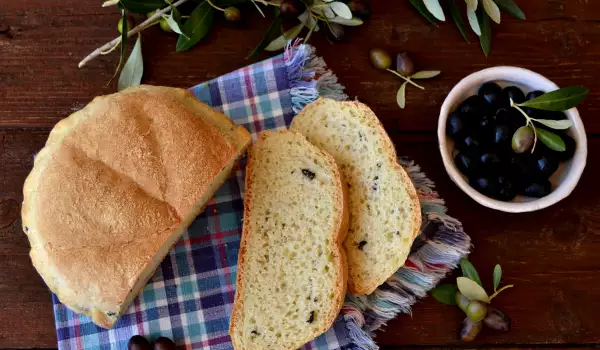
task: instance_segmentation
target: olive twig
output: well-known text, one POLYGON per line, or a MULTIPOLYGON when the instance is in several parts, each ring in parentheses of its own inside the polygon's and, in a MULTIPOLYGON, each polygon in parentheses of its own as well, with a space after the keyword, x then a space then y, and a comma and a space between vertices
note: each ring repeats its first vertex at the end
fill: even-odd
POLYGON ((536 147, 537 141, 537 133, 536 128, 532 121, 534 120, 534 119, 527 115, 527 113, 521 109, 518 105, 514 104, 514 102, 511 97, 510 102, 510 106, 514 108, 518 111, 525 117, 526 121, 526 126, 530 126, 532 128, 534 136, 534 140, 533 145, 530 153, 534 153, 536 147))
POLYGON ((267 6, 275 6, 280 7, 281 5, 280 3, 268 2, 270 1, 262 0, 252 0, 253 2, 257 2, 267 6))
POLYGON ((501 292, 506 289, 513 287, 515 286, 513 285, 506 285, 499 289, 493 294, 489 297, 489 301, 488 303, 501 292))
POLYGON ((214 7, 213 8, 222 12, 225 12, 225 9, 221 8, 222 7, 217 6, 210 0, 206 0, 210 6, 214 7))
POLYGON ((425 89, 424 87, 413 82, 412 79, 409 78, 402 75, 394 70, 388 68, 386 70, 394 74, 403 79, 407 82, 422 90, 426 90, 425 89))
MULTIPOLYGON (((171 11, 171 7, 167 6, 165 8, 158 10, 151 16, 143 22, 137 26, 133 28, 127 32, 127 37, 130 37, 140 32, 145 29, 151 24, 158 19, 160 19, 162 15, 167 13, 167 12, 171 11)), ((78 65, 79 68, 85 66, 88 62, 101 55, 102 52, 106 52, 119 44, 121 40, 120 36, 116 38, 96 49, 82 60, 78 65)), ((176 7, 188 1, 189 0, 179 0, 170 6, 176 7)))

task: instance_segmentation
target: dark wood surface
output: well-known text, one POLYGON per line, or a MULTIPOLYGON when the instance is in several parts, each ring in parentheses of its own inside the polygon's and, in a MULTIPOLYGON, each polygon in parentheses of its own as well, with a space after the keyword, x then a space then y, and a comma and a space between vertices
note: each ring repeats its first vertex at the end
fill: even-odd
MULTIPOLYGON (((491 271, 495 263, 502 263, 506 282, 516 286, 497 298, 497 305, 513 318, 513 329, 508 333, 486 332, 473 346, 511 348, 600 347, 600 195, 598 191, 600 139, 600 30, 600 0, 519 0, 527 21, 516 21, 504 15, 502 25, 495 26, 492 56, 485 59, 476 42, 465 43, 452 23, 430 26, 404 1, 373 1, 373 17, 364 27, 348 31, 345 42, 333 46, 317 35, 312 42, 346 87, 349 95, 356 96, 375 110, 396 144, 399 153, 415 160, 434 181, 453 215, 462 221, 475 246, 471 257, 486 283, 491 281, 491 271), (439 108, 445 96, 454 84, 470 72, 496 65, 517 65, 537 71, 563 86, 581 84, 590 88, 591 93, 579 109, 589 136, 588 166, 578 186, 571 196, 553 207, 531 214, 507 214, 487 209, 475 203, 457 188, 446 175, 437 148, 435 133, 439 108), (367 51, 374 47, 410 52, 420 68, 443 70, 439 79, 424 82, 427 91, 409 90, 406 110, 400 110, 395 104, 395 93, 401 82, 389 74, 376 71, 369 64, 367 51)), ((77 62, 93 49, 116 36, 115 24, 119 16, 115 9, 102 9, 98 0, 29 0, 25 1, 1 1, 0 6, 0 79, 0 348, 57 347, 50 294, 30 263, 26 238, 21 231, 19 215, 23 182, 32 165, 32 155, 43 146, 50 129, 57 121, 88 103, 94 96, 114 92, 115 85, 105 85, 114 71, 117 55, 103 56, 82 69, 77 69, 77 62)), ((251 63, 244 58, 261 37, 269 23, 249 9, 246 28, 232 28, 219 21, 207 40, 186 53, 174 53, 175 38, 152 27, 144 33, 145 83, 182 87, 187 87, 251 63)), ((377 342, 384 347, 463 347, 457 337, 461 316, 459 311, 426 298, 415 305, 412 316, 400 316, 377 334, 377 342)))

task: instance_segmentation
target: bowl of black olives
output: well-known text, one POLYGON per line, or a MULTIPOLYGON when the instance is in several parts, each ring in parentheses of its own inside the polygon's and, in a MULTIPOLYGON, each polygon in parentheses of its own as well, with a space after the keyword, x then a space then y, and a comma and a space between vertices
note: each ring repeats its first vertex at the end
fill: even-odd
POLYGON ((477 202, 489 208, 513 213, 535 211, 549 206, 565 198, 573 191, 585 167, 587 155, 587 141, 583 124, 575 106, 586 96, 588 90, 581 86, 576 86, 560 89, 556 84, 539 74, 523 68, 503 66, 481 70, 466 77, 453 88, 443 103, 439 117, 438 134, 440 150, 444 165, 451 179, 466 193, 477 202))

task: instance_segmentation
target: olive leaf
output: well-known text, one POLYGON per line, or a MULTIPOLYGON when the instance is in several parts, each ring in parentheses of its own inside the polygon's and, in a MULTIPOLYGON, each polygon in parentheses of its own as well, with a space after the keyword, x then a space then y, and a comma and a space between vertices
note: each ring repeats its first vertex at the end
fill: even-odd
POLYGON ((123 67, 118 82, 117 86, 119 91, 131 86, 135 86, 140 85, 143 74, 143 60, 141 44, 141 35, 138 33, 138 37, 134 46, 127 61, 123 67))
POLYGON ((476 300, 482 302, 489 303, 489 297, 483 288, 478 284, 474 281, 466 277, 457 277, 457 286, 459 291, 468 299, 472 301, 476 300))
POLYGON ((557 120, 537 119, 531 119, 549 127, 553 129, 562 130, 567 129, 574 125, 572 121, 567 119, 561 120, 557 120))
POLYGON ((467 9, 467 15, 468 21, 472 30, 477 36, 481 36, 481 28, 478 21, 476 12, 469 7, 467 9))
POLYGON ((409 0, 410 2, 417 11, 431 23, 437 25, 436 22, 436 18, 428 11, 423 2, 423 0, 409 0))
POLYGON ((194 9, 185 23, 182 28, 182 32, 186 33, 186 36, 180 35, 177 41, 176 47, 176 51, 179 52, 185 51, 191 48, 207 35, 213 23, 214 9, 207 1, 204 1, 194 9))
POLYGON ((404 109, 405 107, 406 102, 405 100, 406 86, 408 82, 404 82, 399 89, 397 93, 397 102, 400 108, 404 109))
POLYGON ((458 7, 456 4, 456 0, 451 0, 450 2, 450 6, 451 16, 464 39, 468 42, 469 42, 468 36, 466 28, 465 23, 458 7))
POLYGON ((441 72, 442 71, 432 70, 430 71, 420 71, 410 76, 411 79, 427 79, 432 78, 438 76, 441 72))
POLYGON ((279 36, 282 35, 281 31, 281 25, 282 19, 279 13, 278 7, 275 10, 275 18, 270 26, 265 33, 261 41, 249 55, 246 59, 250 59, 254 57, 274 40, 279 36))
POLYGON ((482 0, 483 6, 483 7, 485 11, 493 21, 499 24, 501 21, 501 17, 500 10, 496 3, 492 0, 482 0))
POLYGON ((169 15, 167 16, 163 16, 168 24, 172 31, 176 33, 184 36, 189 39, 189 37, 182 32, 180 25, 175 19, 173 15, 169 15))
POLYGON ((502 270, 500 265, 498 264, 496 264, 496 265, 493 272, 493 277, 494 291, 496 291, 500 283, 502 275, 502 270))
POLYGON ((144 14, 149 13, 155 10, 160 9, 166 6, 165 0, 119 0, 119 7, 123 8, 131 12, 140 14, 144 14))
POLYGON ((459 263, 460 263, 461 268, 463 275, 463 276, 467 277, 482 286, 482 283, 476 269, 475 268, 472 264, 471 262, 464 258, 462 258, 459 263))
POLYGON ((478 5, 478 0, 465 0, 466 3, 468 7, 472 9, 474 12, 477 9, 478 5))
POLYGON ((442 8, 440 4, 439 0, 423 0, 423 2, 428 11, 437 19, 441 21, 445 21, 445 16, 442 8))
POLYGON ((451 284, 441 284, 434 288, 430 291, 431 295, 438 301, 441 303, 451 305, 456 305, 456 293, 458 290, 456 286, 451 284))
POLYGON ((351 11, 349 7, 345 3, 337 1, 333 2, 332 1, 329 5, 331 9, 338 16, 342 18, 347 20, 352 19, 353 16, 351 11))
POLYGON ((356 17, 352 17, 351 19, 347 19, 339 17, 331 18, 328 22, 340 24, 346 26, 359 26, 363 24, 364 23, 361 19, 356 17))
POLYGON ((480 40, 480 45, 485 56, 489 56, 491 49, 491 25, 489 16, 482 10, 480 8, 478 15, 478 19, 480 26, 481 30, 481 34, 479 38, 480 40))
POLYGON ((558 135, 549 131, 540 128, 536 128, 535 131, 538 139, 543 143, 549 148, 555 151, 562 152, 566 150, 566 146, 563 139, 558 135))
POLYGON ((574 107, 580 103, 587 95, 589 91, 583 86, 572 86, 563 88, 550 92, 544 94, 538 97, 517 105, 519 106, 551 111, 564 111, 574 107))
POLYGON ((526 18, 524 13, 513 0, 494 0, 495 2, 502 11, 518 19, 524 20, 526 18))
POLYGON ((266 51, 276 51, 284 48, 288 41, 296 38, 302 30, 304 28, 304 24, 300 23, 287 31, 269 43, 264 49, 266 51))

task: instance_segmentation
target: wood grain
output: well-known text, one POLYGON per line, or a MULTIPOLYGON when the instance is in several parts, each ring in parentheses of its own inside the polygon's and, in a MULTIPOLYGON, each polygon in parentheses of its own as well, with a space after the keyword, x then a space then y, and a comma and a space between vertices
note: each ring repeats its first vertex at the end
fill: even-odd
MULTIPOLYGON (((597 276, 600 266, 600 198, 596 190, 600 167, 595 161, 600 153, 600 120, 594 116, 600 112, 600 81, 595 77, 600 69, 600 2, 577 0, 519 0, 528 20, 518 21, 503 15, 502 24, 494 27, 493 51, 490 58, 483 56, 473 35, 471 44, 463 41, 452 23, 430 26, 404 1, 373 1, 373 17, 364 27, 347 30, 347 37, 341 44, 331 45, 318 34, 311 40, 347 89, 348 94, 371 105, 396 143, 399 153, 415 160, 435 182, 452 215, 460 219, 473 239, 475 249, 471 258, 488 287, 494 263, 502 263, 506 282, 516 286, 496 299, 497 306, 513 318, 513 329, 508 333, 487 332, 471 347, 510 348, 597 347, 600 343, 600 286, 597 276), (486 209, 472 201, 451 182, 443 169, 435 137, 438 111, 444 97, 455 83, 471 72, 495 65, 515 65, 538 71, 562 86, 584 84, 592 91, 580 109, 589 137, 589 162, 580 184, 571 196, 555 206, 535 213, 512 215, 486 209), (395 104, 395 93, 401 82, 389 74, 375 70, 368 61, 368 49, 379 46, 393 52, 409 51, 420 69, 442 69, 441 77, 424 82, 427 91, 407 90, 407 109, 401 111, 395 104)), ((101 57, 82 69, 77 68, 78 61, 97 47, 116 36, 115 26, 119 16, 115 9, 100 8, 97 0, 30 0, 26 1, 1 1, 0 9, 0 348, 56 348, 56 341, 50 294, 29 261, 27 239, 21 231, 19 215, 23 182, 32 165, 32 155, 43 146, 49 130, 56 122, 87 104, 94 96, 115 92, 115 85, 106 86, 118 59, 116 54, 101 57)), ((144 32, 145 83, 185 88, 254 62, 245 58, 270 24, 248 7, 246 27, 234 28, 219 20, 207 39, 189 52, 175 54, 175 37, 152 27, 144 32)), ((428 298, 415 305, 412 316, 400 316, 377 334, 377 342, 385 348, 464 348, 457 335, 462 316, 457 309, 439 304, 428 298)))

